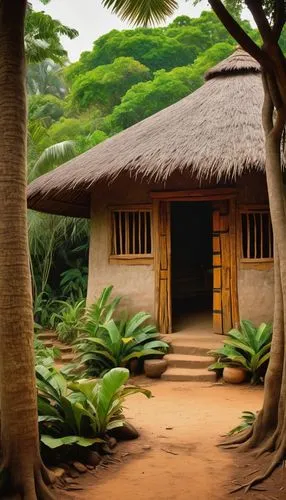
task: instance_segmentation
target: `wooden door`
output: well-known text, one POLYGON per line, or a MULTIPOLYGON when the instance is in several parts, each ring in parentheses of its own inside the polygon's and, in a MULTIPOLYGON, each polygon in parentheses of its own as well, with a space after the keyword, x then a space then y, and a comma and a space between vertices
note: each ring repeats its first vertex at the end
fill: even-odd
POLYGON ((170 236, 171 232, 170 223, 170 203, 167 201, 154 200, 153 208, 154 248, 155 281, 156 313, 157 322, 160 333, 163 334, 171 333, 172 329, 171 306, 171 245, 170 236))
POLYGON ((237 281, 236 257, 235 222, 235 209, 234 200, 228 200, 213 203, 213 328, 215 333, 226 334, 232 327, 237 325, 238 321, 237 281))

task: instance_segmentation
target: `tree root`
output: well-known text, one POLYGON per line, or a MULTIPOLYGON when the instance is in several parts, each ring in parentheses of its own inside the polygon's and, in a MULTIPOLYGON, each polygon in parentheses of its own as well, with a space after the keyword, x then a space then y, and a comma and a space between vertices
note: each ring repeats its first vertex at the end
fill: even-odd
POLYGON ((48 471, 45 466, 42 464, 37 467, 34 467, 34 473, 27 475, 16 475, 15 471, 11 471, 9 466, 3 467, 1 469, 2 480, 0 488, 0 498, 12 500, 55 500, 55 496, 49 488, 49 486, 56 481, 52 472, 48 471))
POLYGON ((252 435, 253 431, 253 427, 250 428, 236 435, 225 440, 221 443, 218 444, 219 447, 227 448, 231 447, 235 447, 238 445, 245 443, 252 435))

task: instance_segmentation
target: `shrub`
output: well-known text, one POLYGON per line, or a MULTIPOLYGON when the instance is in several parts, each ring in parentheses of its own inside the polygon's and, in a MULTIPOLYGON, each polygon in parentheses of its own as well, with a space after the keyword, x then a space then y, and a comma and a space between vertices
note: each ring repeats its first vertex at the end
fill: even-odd
POLYGON ((104 442, 104 438, 107 431, 122 426, 124 422, 123 405, 126 398, 135 393, 141 393, 150 398, 151 392, 136 386, 124 386, 129 377, 129 370, 122 368, 117 368, 110 371, 100 380, 83 380, 73 383, 68 383, 64 375, 54 368, 47 368, 43 366, 36 366, 38 394, 38 417, 41 441, 44 445, 52 449, 67 445, 77 445, 81 447, 87 447, 104 442))
POLYGON ((74 341, 80 333, 82 326, 82 320, 85 308, 85 300, 81 300, 74 303, 67 302, 61 301, 57 301, 58 304, 62 304, 62 307, 59 312, 53 314, 50 321, 53 328, 56 327, 56 332, 57 330, 59 340, 66 343, 70 343, 74 341))
POLYGON ((254 326, 252 322, 243 320, 240 325, 240 329, 234 329, 230 330, 224 343, 223 347, 209 352, 216 357, 216 362, 209 367, 209 370, 220 370, 227 366, 235 366, 244 368, 250 375, 252 384, 257 383, 263 379, 267 368, 270 353, 272 334, 272 324, 262 323, 258 328, 254 326))
POLYGON ((132 359, 137 359, 149 356, 161 357, 168 351, 168 344, 159 339, 159 335, 154 325, 145 323, 151 316, 143 312, 139 312, 129 319, 125 318, 117 322, 111 319, 97 329, 97 336, 84 336, 78 339, 75 349, 80 353, 75 362, 86 366, 84 373, 85 376, 101 376, 112 368, 120 366, 125 368, 132 359))

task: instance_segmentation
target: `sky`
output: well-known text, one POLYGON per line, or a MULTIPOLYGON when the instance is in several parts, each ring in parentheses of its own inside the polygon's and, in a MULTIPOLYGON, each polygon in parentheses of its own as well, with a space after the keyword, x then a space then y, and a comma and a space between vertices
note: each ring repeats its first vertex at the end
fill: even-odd
MULTIPOLYGON (((78 60, 80 53, 86 50, 90 50, 95 39, 113 29, 119 29, 130 28, 131 26, 121 21, 118 17, 102 6, 101 0, 51 0, 50 4, 45 6, 38 0, 30 0, 35 10, 44 10, 54 18, 59 20, 63 23, 79 31, 79 37, 71 41, 67 39, 63 39, 63 44, 69 55, 70 60, 74 61, 78 60)), ((194 7, 191 0, 178 0, 179 7, 173 18, 179 15, 188 15, 191 17, 195 17, 199 16, 201 11, 208 8, 208 0, 201 0, 199 6, 194 7)), ((171 22, 172 18, 171 19, 167 22, 171 22)))

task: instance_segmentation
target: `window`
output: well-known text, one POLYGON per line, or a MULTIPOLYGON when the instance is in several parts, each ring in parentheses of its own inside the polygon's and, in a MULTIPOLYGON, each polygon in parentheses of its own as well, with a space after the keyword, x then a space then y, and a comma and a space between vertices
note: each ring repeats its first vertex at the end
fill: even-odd
POLYGON ((244 261, 266 261, 273 260, 273 236, 271 220, 269 210, 265 208, 261 209, 248 208, 240 211, 241 236, 241 259, 244 261))
POLYGON ((112 219, 112 234, 111 257, 135 259, 152 257, 152 225, 151 208, 144 206, 136 207, 126 207, 118 209, 112 209, 111 213, 112 219))

